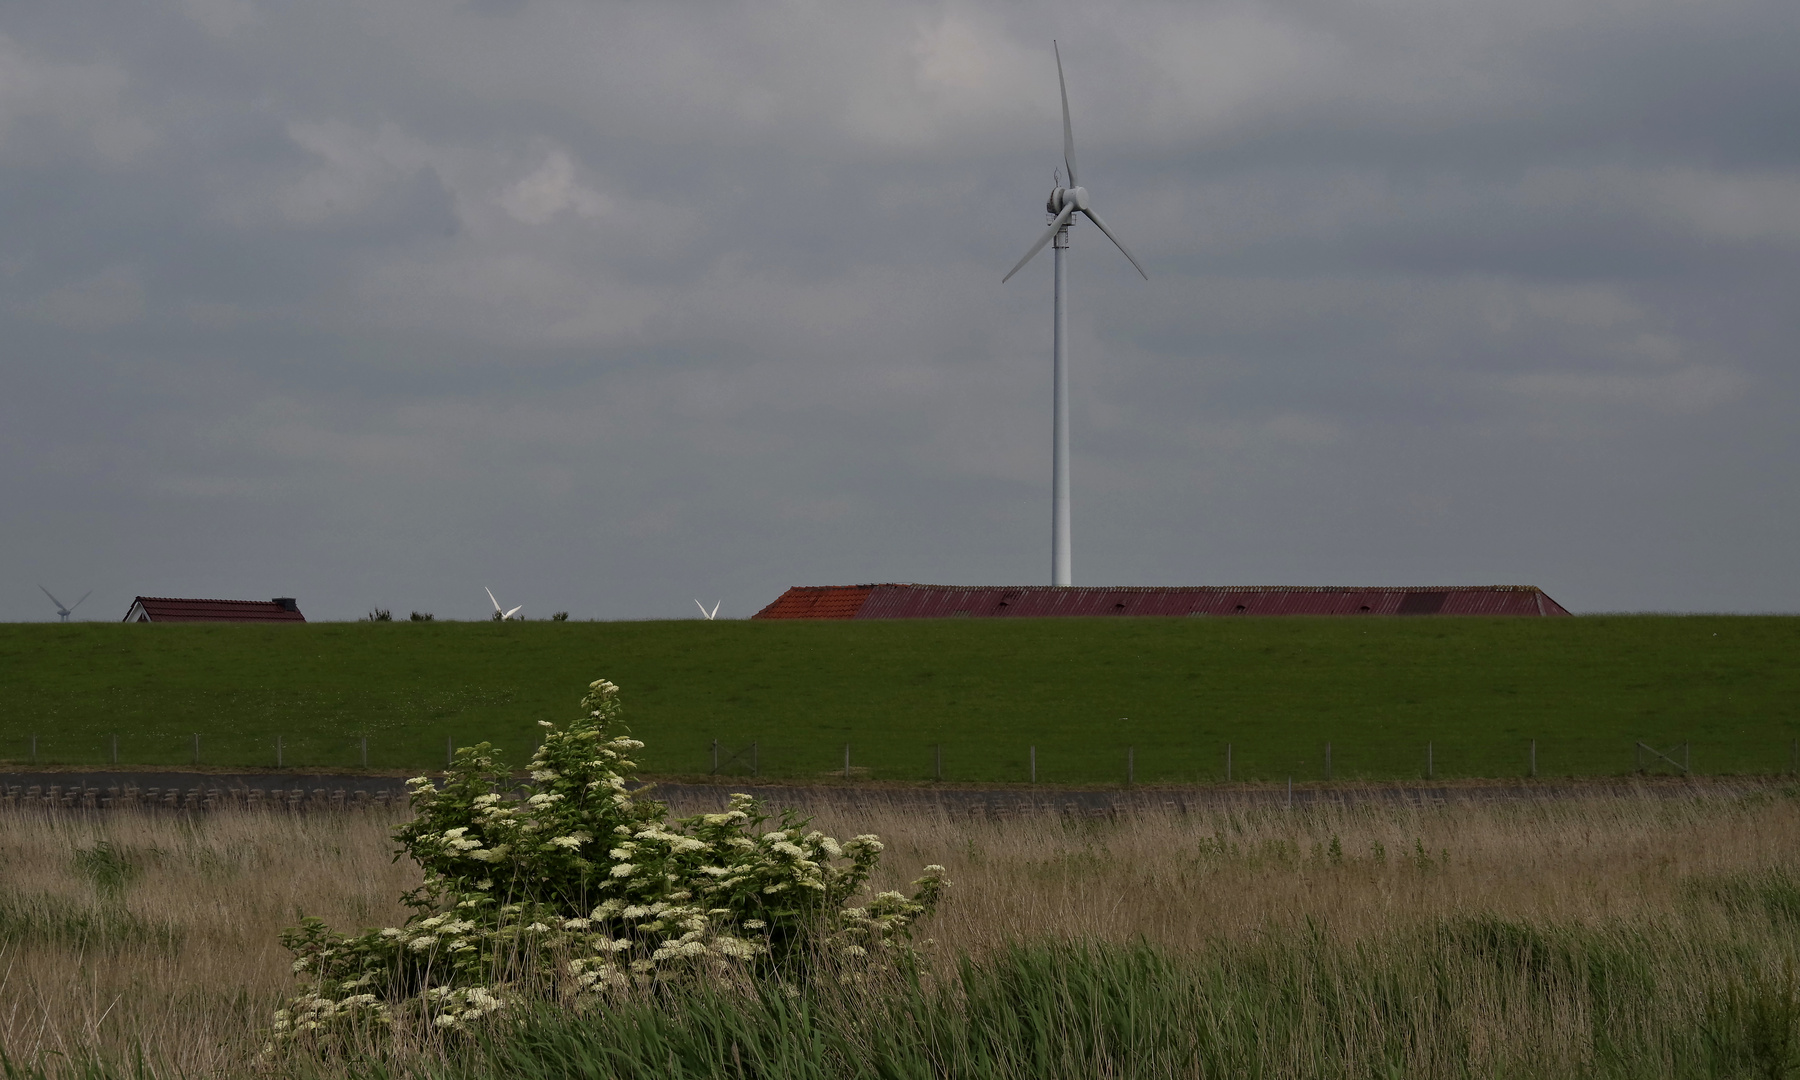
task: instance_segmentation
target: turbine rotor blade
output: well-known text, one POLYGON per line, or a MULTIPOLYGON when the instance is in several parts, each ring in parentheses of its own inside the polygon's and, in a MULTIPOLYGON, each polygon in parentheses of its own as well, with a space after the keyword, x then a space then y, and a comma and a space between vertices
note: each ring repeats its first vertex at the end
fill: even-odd
POLYGON ((522 610, 523 606, 522 604, 510 610, 505 612, 503 616, 503 620, 513 618, 518 612, 522 610))
POLYGON ((706 607, 695 597, 695 603, 704 617, 706 614, 706 607))
POLYGON ((1147 273, 1125 246, 1110 230, 1093 211, 1086 209, 1081 210, 1119 249, 1137 270, 1145 280, 1149 280, 1147 273))
POLYGON ((489 597, 495 611, 498 612, 502 610, 490 589, 484 588, 484 590, 489 597))
POLYGON ((44 587, 40 583, 40 590, 44 592, 46 596, 50 598, 60 611, 65 607, 60 600, 59 600, 44 587))
POLYGON ((714 606, 707 616, 709 620, 714 620, 719 609, 722 604, 722 599, 714 604, 714 606))
POLYGON ((1053 39, 1053 48, 1056 58, 1061 96, 1065 146, 1065 162, 1068 173, 1068 186, 1072 188, 1080 185, 1076 176, 1076 163, 1066 85, 1060 60, 1060 52, 1057 44, 1053 39))
POLYGON ((1014 266, 1002 280, 1003 285, 1021 269, 1056 235, 1057 231, 1067 224, 1076 209, 1072 201, 1062 209, 1062 210, 1047 228, 1045 233, 1014 266))
POLYGON ((79 601, 69 609, 72 613, 74 609, 79 607, 81 603, 85 601, 92 594, 92 590, 87 591, 79 601))

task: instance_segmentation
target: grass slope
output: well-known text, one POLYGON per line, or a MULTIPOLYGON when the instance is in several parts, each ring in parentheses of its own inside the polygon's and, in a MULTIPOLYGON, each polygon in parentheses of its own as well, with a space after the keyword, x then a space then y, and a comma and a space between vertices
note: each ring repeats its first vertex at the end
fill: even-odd
POLYGON ((1800 730, 1800 618, 1631 616, 1566 619, 1079 619, 828 622, 393 623, 286 626, 19 624, 0 627, 0 760, 23 762, 35 733, 40 763, 102 764, 116 733, 120 763, 186 764, 197 732, 206 765, 274 765, 277 734, 288 766, 355 766, 366 735, 372 768, 441 765, 445 742, 494 741, 520 762, 537 739, 535 721, 568 717, 588 680, 605 675, 621 685, 648 772, 705 772, 715 737, 732 753, 757 740, 762 776, 809 777, 841 769, 843 745, 873 779, 930 780, 939 743, 947 781, 1024 781, 1035 744, 1040 782, 1122 782, 1127 746, 1134 746, 1139 783, 1222 780, 1227 742, 1232 743, 1235 779, 1321 779, 1329 740, 1335 779, 1421 776, 1431 741, 1437 776, 1519 776, 1526 768, 1528 739, 1537 739, 1541 775, 1629 772, 1635 739, 1663 746, 1690 741, 1696 772, 1775 772, 1789 768, 1789 742, 1800 730))

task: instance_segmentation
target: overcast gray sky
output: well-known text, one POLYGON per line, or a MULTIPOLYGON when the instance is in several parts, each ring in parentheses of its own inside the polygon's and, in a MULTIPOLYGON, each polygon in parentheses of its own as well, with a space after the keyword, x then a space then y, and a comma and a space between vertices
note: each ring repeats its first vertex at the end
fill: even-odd
POLYGON ((1800 610, 1800 373, 1800 5, 1788 0, 1327 0, 1148 4, 602 4, 527 0, 71 0, 0 7, 0 619, 54 618, 40 582, 91 618, 119 619, 134 594, 298 599, 311 619, 353 619, 375 606, 481 618, 485 585, 532 617, 691 617, 696 596, 742 618, 794 583, 1049 583, 1051 260, 1045 255, 1003 287, 999 278, 1037 235, 1061 147, 1052 37, 1061 41, 1085 185, 1152 275, 1146 284, 1090 225, 1073 235, 1074 565, 1077 584, 1539 584, 1573 610, 1800 610))

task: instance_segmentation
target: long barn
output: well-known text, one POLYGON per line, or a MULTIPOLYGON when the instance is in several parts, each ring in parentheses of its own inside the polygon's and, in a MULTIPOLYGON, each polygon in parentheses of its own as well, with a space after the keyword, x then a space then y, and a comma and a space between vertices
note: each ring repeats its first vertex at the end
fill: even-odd
POLYGON ((1536 586, 1329 587, 1234 587, 1212 586, 1158 587, 1060 587, 1052 586, 974 587, 892 583, 845 586, 794 586, 752 617, 758 619, 875 619, 973 617, 1372 615, 1569 616, 1569 612, 1536 586))

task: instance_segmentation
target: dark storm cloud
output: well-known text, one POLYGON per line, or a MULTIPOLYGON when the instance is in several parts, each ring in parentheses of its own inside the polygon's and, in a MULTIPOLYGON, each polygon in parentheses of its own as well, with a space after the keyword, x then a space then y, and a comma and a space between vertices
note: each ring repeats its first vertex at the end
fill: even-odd
POLYGON ((113 615, 135 593, 299 596, 314 617, 352 617, 373 604, 479 617, 485 584, 532 615, 679 616, 699 593, 741 617, 789 583, 876 580, 1037 582, 1048 576, 1048 258, 1002 288, 997 278, 1032 238, 1059 149, 1050 35, 1063 40, 1085 183, 1154 276, 1144 284, 1091 227, 1075 235, 1076 573, 1080 582, 1535 582, 1574 608, 1794 609, 1795 291, 1800 240, 1800 16, 1779 3, 1238 3, 1032 10, 996 5, 661 5, 171 2, 31 6, 0 14, 0 312, 8 392, 0 402, 8 579, 0 618, 47 615, 34 586, 100 590, 82 614, 113 615))

